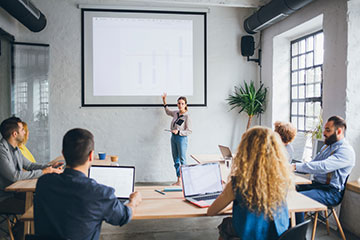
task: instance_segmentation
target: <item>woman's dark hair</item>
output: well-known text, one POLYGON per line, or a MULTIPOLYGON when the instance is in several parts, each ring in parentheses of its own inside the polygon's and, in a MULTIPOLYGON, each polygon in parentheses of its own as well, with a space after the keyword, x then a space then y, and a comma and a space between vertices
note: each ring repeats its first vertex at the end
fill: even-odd
POLYGON ((177 99, 177 103, 179 100, 183 100, 185 102, 186 106, 185 105, 185 110, 188 111, 187 102, 187 101, 186 97, 182 96, 181 96, 177 99))
POLYGON ((91 132, 84 129, 76 128, 68 131, 65 135, 63 139, 63 154, 67 165, 71 167, 76 167, 84 164, 87 160, 89 155, 94 149, 94 138, 91 132))

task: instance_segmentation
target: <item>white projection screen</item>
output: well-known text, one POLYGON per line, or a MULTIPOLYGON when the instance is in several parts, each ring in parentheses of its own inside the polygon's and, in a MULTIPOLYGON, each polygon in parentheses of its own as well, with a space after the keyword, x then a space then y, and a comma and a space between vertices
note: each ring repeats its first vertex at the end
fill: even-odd
POLYGON ((165 91, 168 95, 167 102, 175 106, 178 96, 187 96, 189 106, 206 106, 206 12, 189 12, 134 10, 124 10, 82 9, 82 107, 109 106, 162 106, 161 96, 165 91))

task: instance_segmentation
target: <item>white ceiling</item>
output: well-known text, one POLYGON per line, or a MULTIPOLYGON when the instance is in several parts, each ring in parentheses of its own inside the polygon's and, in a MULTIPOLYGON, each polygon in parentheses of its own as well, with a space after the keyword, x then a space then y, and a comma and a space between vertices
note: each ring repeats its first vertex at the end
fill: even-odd
POLYGON ((133 2, 138 2, 157 3, 172 4, 187 5, 208 6, 215 6, 234 7, 255 8, 261 7, 262 6, 271 1, 272 0, 136 0, 133 2))

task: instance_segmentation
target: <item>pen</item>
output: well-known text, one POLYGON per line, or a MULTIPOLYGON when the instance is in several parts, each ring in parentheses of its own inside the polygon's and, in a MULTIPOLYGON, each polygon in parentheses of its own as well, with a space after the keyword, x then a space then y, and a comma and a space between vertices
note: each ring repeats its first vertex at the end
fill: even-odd
POLYGON ((159 193, 163 195, 165 195, 165 193, 156 189, 154 191, 159 193))

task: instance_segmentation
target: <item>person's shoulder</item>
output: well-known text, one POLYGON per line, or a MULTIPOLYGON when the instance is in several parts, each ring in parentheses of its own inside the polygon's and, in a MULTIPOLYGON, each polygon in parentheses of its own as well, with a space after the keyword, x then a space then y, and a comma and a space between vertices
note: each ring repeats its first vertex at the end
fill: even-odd
POLYGON ((355 152, 354 149, 350 143, 345 138, 344 141, 342 145, 341 145, 339 149, 347 150, 348 151, 355 152))
POLYGON ((60 174, 52 173, 48 173, 50 174, 45 174, 39 177, 36 184, 36 190, 43 188, 47 186, 52 186, 56 180, 56 179, 60 178, 60 174))
POLYGON ((0 151, 2 151, 6 152, 8 150, 8 146, 7 142, 3 137, 0 141, 0 151))
POLYGON ((113 195, 115 191, 114 188, 98 183, 93 179, 89 178, 88 186, 95 196, 103 197, 107 198, 113 195))

